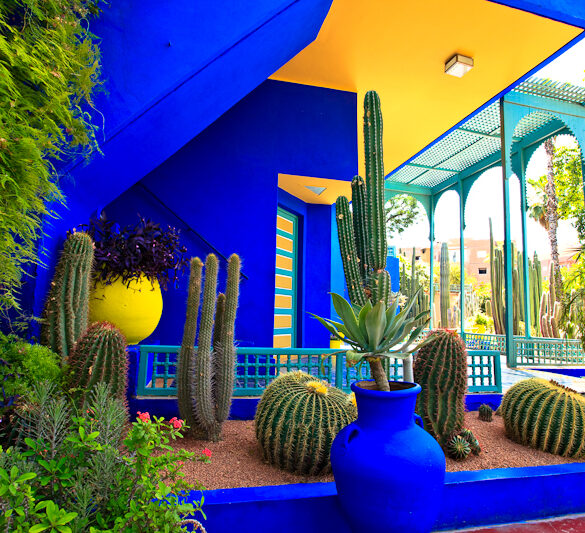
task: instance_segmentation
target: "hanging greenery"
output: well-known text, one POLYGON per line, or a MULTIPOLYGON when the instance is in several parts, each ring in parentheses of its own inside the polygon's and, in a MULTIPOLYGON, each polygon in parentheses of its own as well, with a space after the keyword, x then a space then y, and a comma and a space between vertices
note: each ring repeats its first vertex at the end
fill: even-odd
POLYGON ((88 18, 98 13, 98 0, 1 0, 0 5, 0 311, 18 308, 18 294, 26 264, 38 262, 36 243, 41 233, 43 218, 52 216, 51 204, 64 201, 59 188, 59 175, 54 165, 55 161, 65 161, 78 156, 88 157, 92 152, 99 149, 88 109, 92 108, 92 95, 100 82, 100 54, 94 37, 89 30, 88 18))

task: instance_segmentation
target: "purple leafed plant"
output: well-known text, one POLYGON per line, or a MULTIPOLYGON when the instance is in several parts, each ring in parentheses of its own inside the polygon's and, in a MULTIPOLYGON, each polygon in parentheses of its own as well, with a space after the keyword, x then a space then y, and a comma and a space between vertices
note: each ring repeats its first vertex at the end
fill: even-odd
POLYGON ((103 213, 99 219, 91 219, 87 230, 95 242, 95 269, 94 280, 110 284, 120 278, 124 284, 129 284, 132 279, 145 275, 152 280, 157 279, 165 291, 169 284, 174 284, 184 269, 187 263, 184 255, 188 249, 180 244, 179 230, 169 226, 164 231, 158 224, 139 216, 140 222, 135 226, 128 226, 121 228, 113 221, 108 221, 103 213))

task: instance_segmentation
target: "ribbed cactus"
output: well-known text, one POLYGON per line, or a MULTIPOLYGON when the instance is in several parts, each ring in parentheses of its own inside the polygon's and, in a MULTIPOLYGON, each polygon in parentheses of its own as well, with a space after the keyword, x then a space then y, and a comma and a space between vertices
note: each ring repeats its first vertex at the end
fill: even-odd
POLYGON ((336 202, 336 216, 341 256, 350 300, 353 305, 362 306, 370 299, 374 303, 380 299, 387 302, 391 299, 390 278, 385 273, 387 257, 387 244, 385 210, 382 134, 382 117, 379 97, 375 91, 369 91, 364 98, 364 133, 366 177, 355 176, 351 182, 353 214, 350 209, 349 200, 341 195, 336 202))
POLYGON ((448 442, 455 435, 459 434, 463 428, 465 407, 465 396, 467 389, 467 355, 464 342, 456 332, 445 330, 435 330, 430 333, 426 344, 422 346, 418 352, 414 365, 414 381, 422 386, 422 390, 417 399, 416 411, 423 419, 425 429, 432 434, 446 451, 448 442))
POLYGON ((106 322, 99 322, 91 325, 76 344, 68 359, 69 368, 68 383, 70 388, 81 390, 83 395, 98 383, 106 383, 109 387, 111 395, 119 399, 126 405, 126 400, 128 365, 126 350, 126 340, 120 330, 113 324, 106 322))
POLYGON ((447 243, 442 243, 440 258, 440 305, 441 327, 446 328, 450 327, 448 313, 450 306, 450 271, 448 247, 447 243))
POLYGON ((463 460, 467 458, 471 452, 471 447, 467 440, 460 435, 456 435, 449 440, 446 451, 449 456, 456 460, 463 460))
POLYGON ((518 382, 505 393, 500 408, 500 413, 503 418, 507 436, 518 443, 551 453, 567 457, 580 458, 585 457, 585 400, 582 395, 553 381, 534 378, 518 382))
POLYGON ((467 429, 463 429, 459 435, 461 437, 468 443, 472 454, 479 455, 481 451, 481 447, 477 439, 471 430, 467 429))
POLYGON ((561 332, 559 325, 562 309, 561 304, 556 300, 556 296, 554 278, 554 266, 551 261, 549 276, 549 290, 542 293, 540 304, 540 328, 543 337, 558 338, 565 335, 561 332))
POLYGON ((201 308, 197 348, 194 347, 197 336, 197 322, 201 290, 202 262, 197 258, 191 259, 191 267, 187 305, 187 312, 182 344, 177 367, 178 404, 180 413, 195 434, 209 440, 217 441, 221 439, 222 423, 228 418, 233 391, 236 358, 234 344, 234 330, 239 291, 240 259, 235 253, 228 259, 228 270, 225 294, 216 295, 218 271, 218 261, 216 255, 210 254, 205 262, 205 278, 201 308))
POLYGON ((68 236, 55 271, 43 312, 43 319, 41 329, 41 343, 48 347, 53 351, 60 354, 64 363, 67 359, 75 344, 87 328, 88 322, 89 298, 92 269, 94 254, 94 244, 91 238, 87 233, 77 232, 68 236))
POLYGON ((412 251, 410 274, 410 279, 406 272, 406 265, 403 263, 401 267, 400 276, 400 284, 401 292, 407 297, 407 301, 411 302, 412 298, 416 298, 416 302, 413 306, 409 314, 409 317, 416 317, 422 312, 430 309, 430 296, 422 290, 419 290, 422 284, 416 269, 416 250, 413 246, 412 251))
POLYGON ((485 404, 481 404, 478 410, 478 418, 483 421, 490 422, 492 421, 493 415, 493 411, 492 409, 489 405, 485 404))
POLYGON ((353 421, 357 416, 357 409, 351 396, 303 372, 291 372, 279 376, 267 387, 258 405, 255 420, 256 436, 263 450, 265 460, 278 467, 298 474, 317 475, 330 471, 329 455, 332 442, 339 431, 353 421))

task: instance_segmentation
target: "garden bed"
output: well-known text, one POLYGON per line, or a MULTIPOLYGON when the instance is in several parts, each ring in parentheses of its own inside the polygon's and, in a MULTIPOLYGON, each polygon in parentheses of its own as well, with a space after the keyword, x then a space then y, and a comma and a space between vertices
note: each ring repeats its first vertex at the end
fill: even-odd
MULTIPOLYGON (((253 420, 235 420, 224 423, 224 440, 218 443, 205 442, 187 438, 176 441, 174 446, 199 453, 206 447, 212 451, 211 463, 192 462, 185 465, 184 470, 189 481, 198 481, 208 489, 215 489, 334 481, 332 475, 314 477, 300 476, 280 470, 263 462, 261 451, 255 437, 253 420)), ((509 440, 505 435, 502 417, 495 416, 490 423, 479 421, 476 411, 466 413, 465 426, 473 431, 480 443, 483 452, 478 456, 473 456, 462 462, 447 459, 447 472, 562 464, 577 462, 573 459, 561 457, 520 445, 509 440)))

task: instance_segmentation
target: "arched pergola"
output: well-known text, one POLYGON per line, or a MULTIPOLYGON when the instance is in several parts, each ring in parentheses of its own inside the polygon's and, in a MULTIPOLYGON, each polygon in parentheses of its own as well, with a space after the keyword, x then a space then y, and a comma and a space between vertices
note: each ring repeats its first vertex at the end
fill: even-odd
MULTIPOLYGON (((435 209, 439 198, 448 190, 456 190, 460 199, 460 235, 461 297, 463 301, 465 284, 464 251, 465 210, 468 195, 475 181, 488 169, 501 165, 503 194, 506 325, 506 348, 509 366, 515 366, 516 362, 513 349, 512 313, 507 311, 512 310, 512 244, 510 232, 510 180, 514 174, 520 181, 522 213, 522 246, 527 251, 526 222, 527 203, 525 173, 531 155, 546 139, 563 134, 570 134, 575 137, 581 150, 581 163, 583 168, 583 148, 585 144, 585 88, 534 78, 530 78, 492 104, 484 108, 451 132, 389 174, 386 181, 387 197, 400 193, 407 193, 418 199, 425 207, 429 221, 429 236, 431 251, 431 273, 434 267, 435 209)), ((524 282, 528 283, 528 253, 523 253, 524 282)), ((530 304, 526 285, 524 303, 526 316, 530 316, 530 304)), ((464 336, 464 306, 462 301, 461 330, 464 336)), ((434 293, 433 278, 431 274, 431 312, 434 293)))

